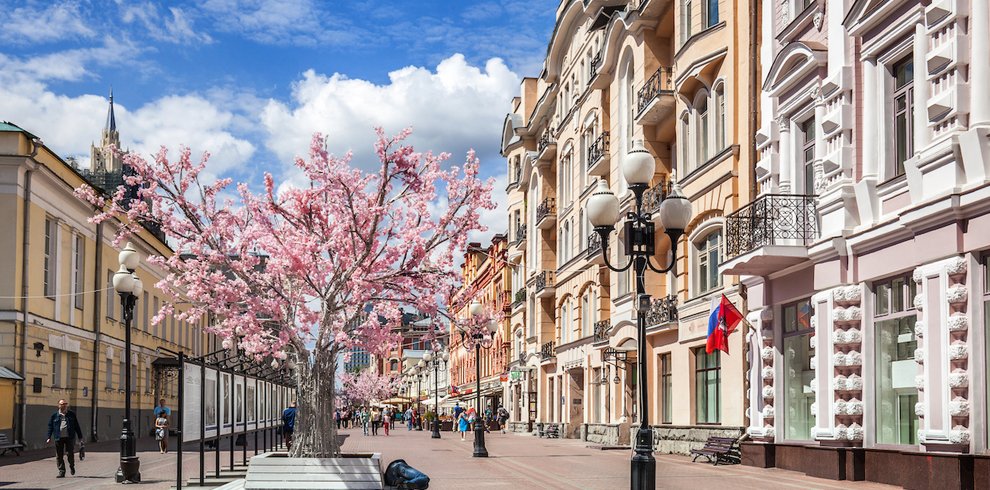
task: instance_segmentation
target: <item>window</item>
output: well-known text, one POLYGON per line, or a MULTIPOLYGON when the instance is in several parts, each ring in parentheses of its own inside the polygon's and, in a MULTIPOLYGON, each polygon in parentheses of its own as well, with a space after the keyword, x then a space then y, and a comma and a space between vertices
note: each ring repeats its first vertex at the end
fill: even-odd
POLYGON ((707 96, 703 95, 698 98, 695 106, 696 112, 696 122, 697 126, 696 137, 697 165, 699 166, 707 161, 709 153, 708 150, 708 131, 709 117, 707 96))
POLYGON ((124 356, 122 355, 119 361, 118 389, 123 391, 125 387, 125 378, 127 370, 127 365, 126 367, 124 356))
POLYGON ((894 89, 893 100, 895 140, 894 163, 891 177, 896 177, 904 174, 904 162, 914 154, 913 141, 913 116, 914 112, 913 89, 913 56, 909 56, 893 66, 894 89))
POLYGON ((84 272, 84 241, 82 235, 75 235, 73 242, 74 249, 73 292, 74 296, 73 303, 74 307, 82 310, 84 297, 83 294, 84 272))
POLYGON ((57 263, 56 244, 57 222, 53 219, 46 216, 45 225, 44 262, 44 296, 54 299, 55 293, 56 267, 57 263))
POLYGON ((110 319, 114 319, 114 315, 116 295, 113 289, 113 279, 114 271, 108 270, 105 294, 107 299, 106 312, 106 317, 110 319))
POLYGON ((810 195, 814 193, 814 170, 813 166, 815 158, 816 122, 814 116, 800 124, 801 131, 803 136, 802 151, 804 179, 804 193, 810 195))
POLYGON ((715 110, 717 111, 716 118, 716 150, 720 151, 726 147, 726 115, 725 104, 724 85, 719 85, 715 91, 715 110))
POLYGON ((109 357, 105 361, 105 388, 112 389, 113 364, 113 359, 109 357))
POLYGON ((692 4, 691 0, 682 0, 680 12, 681 30, 681 42, 683 43, 687 41, 692 34, 691 31, 691 18, 692 4))
POLYGON ((62 387, 63 378, 62 377, 64 367, 63 364, 63 351, 55 349, 52 349, 52 387, 62 387))
POLYGON ((591 334, 592 327, 591 326, 591 315, 590 292, 586 292, 582 297, 581 312, 581 337, 585 337, 591 334))
POLYGON ((150 310, 149 293, 144 291, 142 304, 143 318, 143 330, 145 333, 149 333, 149 308, 150 310))
POLYGON ((696 424, 714 424, 720 422, 720 351, 717 350, 710 354, 705 353, 707 349, 703 346, 694 349, 695 371, 695 386, 696 424))
POLYGON ((916 293, 916 284, 909 275, 874 284, 874 319, 876 350, 877 423, 877 443, 882 444, 895 444, 912 445, 917 444, 918 419, 914 412, 918 396, 915 380, 917 369, 914 358, 917 341, 915 334, 916 312, 913 305, 913 299, 916 293))
POLYGON ((783 306, 783 349, 784 367, 783 371, 784 409, 780 415, 783 419, 785 440, 811 440, 811 429, 814 425, 814 417, 811 413, 811 406, 815 399, 815 394, 810 386, 815 375, 811 365, 811 358, 815 356, 815 351, 811 346, 810 341, 814 334, 810 321, 812 313, 810 300, 807 299, 783 306))
POLYGON ((705 27, 708 28, 715 26, 719 21, 719 13, 718 6, 719 0, 704 0, 703 4, 705 8, 704 14, 705 22, 705 27))
POLYGON ((691 167, 690 163, 690 146, 688 143, 690 140, 690 132, 689 117, 686 113, 681 117, 682 135, 682 139, 683 143, 681 144, 682 152, 682 169, 685 175, 688 173, 691 167))
POLYGON ((718 270, 718 264, 721 262, 720 251, 722 239, 722 231, 718 230, 709 234, 704 238, 695 244, 697 260, 697 294, 703 294, 721 286, 721 277, 718 270))
POLYGON ((672 423, 672 376, 671 353, 666 353, 660 355, 660 364, 661 370, 660 377, 661 399, 662 412, 661 415, 661 422, 667 424, 672 423))
MULTIPOLYGON (((165 326, 164 319, 153 326, 153 335, 158 337, 159 333, 159 327, 162 333, 162 337, 164 337, 165 326)), ((153 301, 153 314, 156 315, 159 313, 159 298, 154 296, 153 301)))

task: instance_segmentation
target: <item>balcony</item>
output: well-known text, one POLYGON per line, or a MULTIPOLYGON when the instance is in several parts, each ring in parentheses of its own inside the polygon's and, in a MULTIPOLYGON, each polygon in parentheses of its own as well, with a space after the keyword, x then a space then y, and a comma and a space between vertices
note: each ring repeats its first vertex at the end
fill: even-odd
POLYGON ((593 58, 589 67, 588 68, 589 71, 588 76, 588 84, 589 86, 593 85, 594 79, 598 74, 601 67, 603 52, 602 50, 599 50, 593 58))
POLYGON ((555 275, 554 271, 541 271, 535 278, 534 284, 537 297, 541 298, 550 297, 555 293, 555 275))
POLYGON ((672 323, 678 322, 677 297, 673 295, 654 299, 651 304, 649 309, 646 314, 646 328, 672 323))
POLYGON ((588 175, 606 175, 609 170, 609 132, 605 131, 587 148, 587 169, 588 175))
POLYGON ((643 199, 643 209, 646 211, 656 215, 663 201, 667 196, 670 190, 670 183, 666 181, 661 181, 644 192, 643 199))
POLYGON ((593 232, 588 237, 588 245, 585 254, 585 258, 591 262, 599 264, 604 264, 604 258, 602 254, 602 241, 601 236, 597 232, 593 232))
POLYGON ((526 363, 527 353, 525 352, 520 352, 518 355, 518 363, 522 365, 526 363))
POLYGON ((655 125, 659 124, 673 113, 675 102, 672 80, 673 76, 672 67, 660 67, 637 93, 637 108, 636 123, 642 125, 655 125))
POLYGON ((725 223, 727 260, 720 265, 722 274, 753 275, 762 276, 807 260, 808 254, 807 247, 817 239, 819 230, 815 203, 816 195, 766 194, 728 216, 725 223))
POLYGON ((512 241, 512 245, 520 246, 526 241, 527 235, 527 229, 525 225, 521 223, 517 223, 516 227, 514 240, 512 241))
POLYGON ((537 158, 540 163, 550 164, 553 160, 556 155, 556 145, 557 147, 554 128, 548 127, 541 135, 537 144, 537 158))
POLYGON ((522 306, 525 304, 526 296, 526 288, 522 288, 517 290, 514 296, 514 300, 512 304, 513 310, 522 306))
POLYGON ((547 361, 552 360, 556 357, 555 346, 555 342, 551 341, 542 345, 540 351, 540 355, 541 361, 547 361))
POLYGON ((540 229, 548 229, 554 225, 556 220, 556 211, 555 198, 551 197, 546 197, 538 206, 536 212, 536 226, 540 229))
POLYGON ((611 327, 610 320, 603 320, 595 323, 594 328, 594 333, 593 342, 596 344, 600 344, 607 343, 609 339, 610 335, 610 331, 611 327))

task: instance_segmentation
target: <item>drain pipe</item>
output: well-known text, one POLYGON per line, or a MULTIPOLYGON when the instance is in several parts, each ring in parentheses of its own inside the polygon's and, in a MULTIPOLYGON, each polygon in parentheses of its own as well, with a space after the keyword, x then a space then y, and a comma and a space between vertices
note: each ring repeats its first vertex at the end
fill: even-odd
POLYGON ((758 52, 759 34, 761 30, 757 28, 759 24, 758 1, 750 0, 750 33, 750 67, 749 71, 750 75, 749 91, 750 105, 748 141, 750 159, 748 163, 750 182, 750 191, 749 202, 753 201, 758 194, 756 171, 757 155, 755 144, 755 135, 759 128, 760 94, 759 74, 763 71, 758 68, 759 61, 758 52))
POLYGON ((28 155, 29 167, 25 172, 24 181, 24 207, 22 213, 22 268, 21 272, 22 290, 21 303, 22 317, 20 337, 20 372, 24 378, 19 395, 20 423, 17 428, 17 434, 15 438, 27 447, 24 435, 24 431, 27 423, 26 394, 28 381, 26 369, 26 347, 27 337, 26 332, 28 325, 29 270, 30 230, 31 187, 34 165, 38 162, 34 161, 42 143, 39 138, 32 138, 32 152, 28 155))
POLYGON ((100 318, 102 299, 101 293, 102 261, 102 249, 104 224, 102 222, 96 225, 96 237, 95 270, 93 286, 93 321, 95 337, 93 351, 93 365, 91 411, 91 441, 95 443, 98 439, 98 411, 99 385, 98 381, 99 371, 99 355, 102 339, 100 318))

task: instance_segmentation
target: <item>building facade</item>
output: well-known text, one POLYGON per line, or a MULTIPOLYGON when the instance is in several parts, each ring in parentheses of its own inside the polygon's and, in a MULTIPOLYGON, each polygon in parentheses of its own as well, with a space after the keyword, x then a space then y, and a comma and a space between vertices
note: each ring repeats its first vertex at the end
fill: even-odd
POLYGON ((838 479, 866 479, 905 486, 934 481, 965 489, 990 473, 990 463, 980 455, 988 450, 988 343, 990 328, 990 274, 987 259, 990 248, 990 75, 990 6, 986 1, 832 0, 763 2, 761 13, 761 120, 756 137, 758 198, 726 219, 728 250, 722 273, 740 275, 748 297, 748 320, 756 327, 749 339, 748 431, 758 443, 744 446, 747 463, 793 469, 838 479))
MULTIPOLYGON (((624 213, 636 205, 620 170, 635 140, 641 140, 657 160, 657 171, 644 199, 646 211, 657 211, 674 175, 694 207, 694 219, 677 245, 677 273, 661 276, 647 271, 645 287, 654 300, 647 316, 648 414, 661 452, 684 452, 703 443, 709 435, 740 434, 744 427, 744 330, 730 335, 730 353, 704 353, 711 300, 725 294, 737 305, 743 305, 735 278, 718 274, 725 250, 724 218, 748 202, 752 192, 752 146, 759 92, 737 82, 757 68, 748 2, 689 2, 648 0, 644 1, 561 1, 541 76, 524 79, 503 126, 502 152, 508 163, 509 262, 515 264, 510 281, 514 299, 510 310, 511 368, 507 399, 515 431, 532 431, 547 423, 559 424, 562 435, 604 444, 629 444, 631 427, 639 421, 636 338, 633 273, 612 271, 604 266, 601 242, 584 215, 585 203, 599 179, 604 179, 619 198, 624 213)), ((622 229, 607 244, 611 263, 623 266, 630 260, 622 254, 622 229)), ((656 264, 669 263, 670 242, 659 239, 656 264)))
MULTIPOLYGON (((97 210, 74 196, 73 191, 86 182, 82 174, 41 143, 35 136, 11 123, 1 123, 0 128, 0 214, 8 231, 0 241, 0 269, 5 280, 0 282, 0 366, 24 378, 14 386, 15 395, 0 402, 12 406, 12 427, 0 427, 11 439, 23 442, 29 448, 44 447, 48 414, 55 411, 58 399, 66 399, 78 415, 88 440, 106 440, 119 438, 126 389, 131 389, 135 415, 133 427, 138 435, 151 431, 151 412, 158 397, 177 409, 177 388, 173 382, 157 380, 153 364, 158 346, 192 355, 203 354, 219 347, 214 337, 204 332, 205 323, 191 324, 168 315, 157 325, 151 321, 167 296, 153 287, 166 273, 143 260, 136 272, 147 286, 137 302, 132 325, 132 365, 124 366, 124 331, 121 300, 112 287, 112 275, 119 267, 116 248, 112 244, 115 223, 92 224, 87 221, 97 210), (131 370, 131 387, 124 387, 124 371, 131 370)), ((142 258, 173 253, 157 234, 146 230, 131 239, 142 258)), ((116 127, 108 125, 103 132, 103 144, 116 137, 116 127)), ((111 106, 108 121, 114 120, 111 106)))

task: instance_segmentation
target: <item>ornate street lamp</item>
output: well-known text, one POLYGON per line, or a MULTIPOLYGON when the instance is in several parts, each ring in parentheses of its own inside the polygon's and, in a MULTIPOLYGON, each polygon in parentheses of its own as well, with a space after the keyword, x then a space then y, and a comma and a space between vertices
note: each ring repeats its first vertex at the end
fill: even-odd
POLYGON ((434 370, 434 395, 435 393, 434 420, 431 438, 441 439, 439 413, 439 398, 438 394, 439 388, 438 374, 440 365, 445 364, 449 357, 448 352, 439 350, 435 348, 433 352, 428 352, 424 355, 424 359, 427 364, 433 366, 434 370))
POLYGON ((119 468, 115 476, 118 483, 137 483, 141 481, 141 476, 139 471, 140 463, 136 453, 136 439, 130 425, 131 411, 131 323, 136 302, 143 292, 143 283, 134 272, 139 264, 140 258, 132 244, 128 242, 124 249, 120 251, 118 257, 120 268, 114 275, 112 281, 115 291, 120 295, 121 299, 125 333, 125 367, 124 371, 125 379, 125 410, 120 439, 120 459, 119 468))
POLYGON ((484 308, 478 301, 473 301, 468 308, 469 321, 466 329, 462 327, 461 332, 466 348, 475 350, 476 377, 476 403, 477 417, 480 423, 476 422, 474 429, 474 448, 473 457, 488 457, 488 452, 485 446, 485 430, 483 413, 481 403, 481 377, 480 358, 481 350, 491 348, 493 343, 493 336, 497 328, 497 323, 490 319, 483 324, 478 324, 484 312, 484 308))
POLYGON ((418 390, 417 391, 417 407, 418 421, 416 425, 416 431, 423 431, 422 423, 423 419, 422 405, 421 401, 422 395, 422 390, 421 388, 423 379, 426 375, 426 362, 421 359, 416 366, 416 373, 418 390))
POLYGON ((664 198, 659 210, 660 222, 670 240, 671 252, 669 264, 662 268, 655 267, 649 259, 655 254, 655 230, 651 214, 643 211, 643 196, 655 171, 654 156, 645 148, 640 140, 636 140, 623 161, 621 170, 630 190, 634 193, 636 207, 635 211, 627 213, 624 229, 623 243, 625 254, 632 258, 625 266, 614 266, 610 263, 608 251, 609 236, 614 230, 619 217, 619 202, 604 180, 599 180, 598 187, 587 203, 587 214, 592 225, 601 238, 604 261, 612 271, 623 272, 634 266, 637 299, 638 351, 637 361, 638 373, 640 425, 631 462, 631 489, 636 490, 654 489, 656 482, 656 464, 653 455, 653 432, 648 422, 646 334, 645 315, 650 306, 650 296, 645 293, 645 272, 647 268, 663 275, 673 270, 676 275, 677 242, 692 218, 692 207, 676 182, 672 182, 670 194, 664 198))

